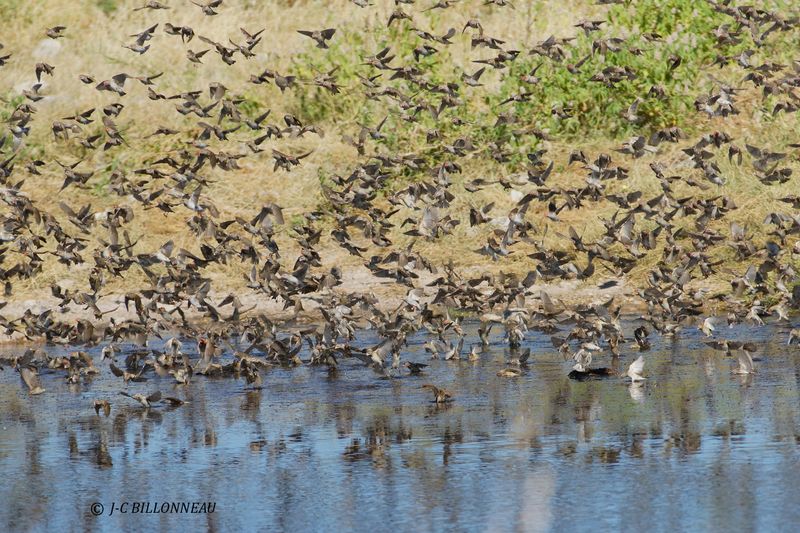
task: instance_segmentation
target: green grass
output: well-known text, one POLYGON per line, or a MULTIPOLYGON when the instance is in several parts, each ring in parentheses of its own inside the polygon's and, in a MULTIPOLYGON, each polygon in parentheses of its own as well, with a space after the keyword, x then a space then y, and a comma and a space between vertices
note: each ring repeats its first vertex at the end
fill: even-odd
MULTIPOLYGON (((493 128, 489 126, 498 112, 513 110, 522 120, 515 128, 530 126, 545 130, 561 139, 621 139, 636 133, 648 133, 668 127, 692 128, 694 98, 699 89, 711 87, 711 81, 704 74, 717 55, 735 55, 753 44, 748 30, 743 31, 740 44, 719 44, 713 34, 713 29, 732 22, 730 17, 714 10, 709 3, 690 0, 643 0, 613 7, 608 11, 608 22, 598 31, 587 36, 580 32, 573 46, 565 47, 567 55, 562 62, 553 62, 522 50, 518 58, 502 71, 499 89, 489 81, 486 88, 462 87, 463 105, 443 113, 444 117, 458 116, 476 127, 471 132, 478 140, 507 141, 515 148, 520 143, 508 133, 512 128, 493 128), (624 80, 611 86, 591 81, 592 76, 605 67, 630 68, 637 78, 624 80), (625 38, 620 51, 603 54, 592 51, 592 41, 614 37, 625 38), (638 96, 642 98, 636 123, 628 122, 622 115, 638 96), (523 84, 519 78, 541 63, 538 85, 523 84), (501 102, 522 90, 530 92, 530 101, 501 106, 501 102), (551 112, 554 106, 571 109, 570 118, 555 118, 551 112), (567 65, 574 65, 587 55, 591 56, 577 74, 570 73, 567 65), (663 87, 664 99, 647 95, 653 85, 663 87), (670 57, 679 57, 681 62, 675 69, 670 66, 670 57), (646 40, 644 34, 660 35, 660 40, 646 40)), ((387 46, 408 65, 414 47, 425 42, 411 32, 400 31, 402 21, 389 28, 376 27, 370 33, 358 28, 342 29, 329 50, 310 49, 294 59, 294 72, 299 76, 308 78, 336 67, 338 76, 348 88, 340 95, 330 95, 324 90, 306 85, 296 90, 298 112, 310 120, 331 122, 376 119, 384 104, 364 100, 353 87, 359 83, 356 74, 366 75, 371 70, 361 65, 364 58, 387 46)), ((482 65, 473 64, 459 65, 454 59, 456 44, 449 46, 428 42, 439 49, 439 53, 415 63, 430 84, 458 82, 463 71, 473 72, 482 65)), ((397 121, 388 145, 401 150, 422 143, 414 130, 426 130, 443 124, 421 113, 420 128, 397 121)), ((390 72, 382 75, 379 82, 401 90, 404 94, 415 95, 420 88, 403 80, 387 82, 390 72)), ((783 37, 774 33, 767 50, 788 48, 783 37)), ((488 66, 482 81, 498 75, 488 66)), ((534 148, 536 144, 522 143, 522 147, 534 148)), ((488 58, 494 51, 484 49, 488 58)))
POLYGON ((114 12, 118 9, 118 4, 117 0, 95 0, 95 3, 100 10, 104 13, 108 15, 114 12))

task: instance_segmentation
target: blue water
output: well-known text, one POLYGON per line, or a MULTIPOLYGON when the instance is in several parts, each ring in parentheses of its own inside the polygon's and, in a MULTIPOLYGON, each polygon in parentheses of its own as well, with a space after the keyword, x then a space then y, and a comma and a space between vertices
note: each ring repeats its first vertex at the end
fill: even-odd
MULTIPOLYGON (((645 354, 647 381, 641 388, 616 379, 578 383, 565 378, 571 367, 551 346, 548 335, 530 334, 525 345, 534 348, 530 366, 520 378, 496 377, 509 353, 498 335, 478 363, 431 361, 421 347, 428 337, 416 335, 403 358, 430 363, 426 376, 382 379, 356 360, 343 360, 335 377, 320 367, 277 368, 263 372, 264 389, 247 391, 245 380, 196 378, 188 387, 152 375, 147 383, 129 383, 129 393, 158 391, 190 402, 180 407, 143 409, 117 393, 125 387, 96 356, 101 375, 79 385, 67 385, 62 373, 42 371, 46 394, 30 397, 13 368, 0 373, 0 531, 238 530, 285 531, 400 531, 795 530, 800 521, 799 453, 800 431, 800 353, 784 344, 789 326, 746 327, 720 332, 727 338, 746 338, 759 344, 755 376, 731 375, 734 361, 704 346, 699 331, 688 328, 676 339, 654 340, 653 349, 645 354), (213 514, 107 514, 114 505, 135 502, 215 502, 213 514), (421 385, 430 382, 450 389, 456 398, 452 404, 438 408, 421 385), (111 416, 96 416, 91 404, 99 397, 113 402, 111 416), (105 513, 94 517, 90 506, 101 502, 105 513)), ((622 368, 639 354, 628 345, 619 363, 622 368)), ((596 357, 597 364, 612 364, 607 357, 596 357)), ((68 353, 68 348, 55 347, 52 354, 68 353)))

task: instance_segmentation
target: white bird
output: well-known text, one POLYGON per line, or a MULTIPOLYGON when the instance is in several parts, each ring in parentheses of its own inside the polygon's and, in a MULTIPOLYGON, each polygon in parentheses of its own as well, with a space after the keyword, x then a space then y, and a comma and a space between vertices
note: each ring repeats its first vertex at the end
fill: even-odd
POLYGON ((444 357, 447 362, 451 360, 456 361, 460 360, 464 342, 464 337, 461 337, 457 345, 452 344, 452 342, 449 343, 449 347, 445 353, 444 352, 444 357))
POLYGON ((791 345, 794 343, 800 344, 800 328, 795 328, 790 331, 788 340, 787 345, 791 345))
POLYGON ((165 347, 169 352, 172 356, 177 356, 182 354, 182 344, 177 338, 173 337, 165 342, 165 347))
POLYGON ((632 382, 638 382, 646 380, 642 373, 644 368, 644 357, 640 355, 636 360, 629 365, 626 375, 630 378, 632 382))
POLYGON ((700 328, 699 328, 707 337, 711 337, 713 333, 716 329, 714 326, 714 317, 707 317, 703 322, 700 328))
POLYGON ((573 370, 580 372, 586 372, 587 367, 592 361, 592 355, 590 351, 585 350, 582 348, 572 356, 576 363, 573 367, 573 370))
POLYGON ((755 373, 754 365, 753 364, 753 360, 749 352, 743 349, 737 352, 738 362, 738 368, 733 371, 733 373, 738 374, 744 375, 748 374, 755 373))

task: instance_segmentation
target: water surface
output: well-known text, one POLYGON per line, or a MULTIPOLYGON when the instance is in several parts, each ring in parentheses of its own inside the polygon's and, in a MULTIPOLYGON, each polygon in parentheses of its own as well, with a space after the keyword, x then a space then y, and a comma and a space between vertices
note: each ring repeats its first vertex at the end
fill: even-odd
MULTIPOLYGON (((548 335, 531 333, 524 344, 534 349, 531 363, 521 378, 497 378, 509 351, 497 335, 478 363, 430 361, 422 347, 427 335, 413 336, 403 358, 430 363, 426 376, 381 379, 356 360, 343 360, 336 376, 319 367, 277 368, 264 372, 264 389, 247 391, 245 380, 196 378, 188 388, 151 375, 147 383, 129 383, 130 393, 160 391, 189 401, 183 407, 143 409, 117 393, 124 387, 94 350, 102 374, 79 385, 67 385, 62 373, 41 372, 46 394, 30 397, 15 372, 7 367, 0 375, 0 531, 117 531, 121 529, 309 531, 521 531, 622 529, 627 530, 792 530, 800 521, 800 395, 800 355, 785 344, 789 325, 725 330, 724 336, 758 342, 757 374, 744 377, 730 374, 735 362, 704 346, 701 332, 688 328, 676 339, 656 339, 646 356, 647 383, 638 387, 617 379, 578 383, 565 377, 571 367, 551 346, 548 335), (107 514, 113 504, 147 502, 215 502, 212 514, 107 514), (430 382, 455 392, 454 403, 437 407, 421 385, 430 382), (97 416, 91 405, 96 398, 109 398, 113 405, 110 417, 97 416), (102 503, 105 513, 94 517, 91 504, 102 503)), ((639 354, 629 345, 619 363, 624 367, 639 354)), ((467 324, 468 339, 476 338, 473 324, 467 324)), ((56 346, 50 353, 65 354, 70 350, 56 346)))

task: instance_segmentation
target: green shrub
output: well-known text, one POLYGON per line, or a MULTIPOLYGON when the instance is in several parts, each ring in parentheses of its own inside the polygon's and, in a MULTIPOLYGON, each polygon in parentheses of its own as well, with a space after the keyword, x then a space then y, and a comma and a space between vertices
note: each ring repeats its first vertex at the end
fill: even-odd
POLYGON ((709 66, 717 55, 732 55, 744 48, 747 41, 737 45, 719 45, 713 34, 713 28, 731 22, 730 18, 713 10, 709 4, 694 0, 640 0, 628 6, 616 5, 609 10, 607 23, 602 31, 579 35, 573 46, 566 48, 567 58, 559 64, 538 56, 526 56, 513 64, 498 97, 498 102, 521 89, 519 78, 539 63, 545 63, 537 74, 542 82, 530 89, 533 95, 529 102, 516 104, 518 115, 531 117, 532 122, 543 128, 571 139, 579 137, 605 137, 622 138, 635 133, 648 133, 666 127, 691 127, 687 118, 694 113, 693 102, 697 95, 708 86, 708 80, 702 76, 701 70, 709 66), (610 86, 590 79, 597 73, 609 66, 626 67, 635 73, 635 79, 626 79, 610 86), (592 53, 592 41, 613 37, 625 39, 618 52, 592 53), (642 99, 637 112, 639 119, 633 124, 622 116, 637 97, 642 99), (564 119, 555 118, 550 114, 554 104, 572 109, 571 117, 564 119), (570 72, 566 65, 574 65, 587 55, 591 56, 576 74, 570 72), (647 94, 653 86, 663 87, 666 98, 658 98, 647 94), (661 38, 657 40, 646 40, 642 34, 658 34, 661 38), (669 59, 679 57, 680 63, 674 70, 669 59))
POLYGON ((118 4, 117 0, 96 0, 95 2, 98 8, 104 13, 108 15, 112 13, 118 9, 118 4))
MULTIPOLYGON (((430 84, 461 83, 460 106, 446 110, 438 120, 425 111, 418 114, 416 123, 405 122, 398 116, 392 117, 383 142, 391 150, 425 149, 425 131, 437 128, 446 140, 450 134, 469 138, 479 147, 493 142, 509 152, 511 165, 525 161, 525 153, 538 145, 536 136, 513 133, 537 128, 560 140, 622 138, 676 126, 691 134, 698 115, 693 106, 696 98, 713 87, 709 73, 724 79, 728 70, 710 67, 718 56, 734 56, 753 45, 748 28, 741 30, 739 43, 718 43, 713 30, 723 24, 738 27, 732 17, 714 10, 710 3, 697 0, 638 0, 627 5, 613 5, 601 30, 587 35, 582 32, 565 49, 566 57, 560 62, 524 51, 500 73, 500 86, 487 82, 487 87, 468 87, 461 82, 462 67, 451 56, 451 47, 432 43, 440 52, 416 62, 411 58, 414 47, 424 42, 398 22, 387 28, 340 28, 329 50, 317 50, 312 45, 295 59, 292 72, 305 80, 338 67, 336 74, 344 88, 338 96, 307 83, 294 90, 297 114, 310 121, 336 123, 357 133, 356 122, 375 124, 394 106, 385 98, 379 101, 366 99, 357 74, 364 76, 379 73, 363 64, 364 58, 389 45, 396 58, 392 65, 416 65, 430 84), (606 67, 624 67, 635 73, 635 78, 608 85, 591 79, 606 67), (619 51, 592 52, 595 39, 624 38, 619 51), (498 113, 515 111, 517 124, 495 126, 498 113), (540 64, 537 85, 525 83, 519 79, 540 64), (524 90, 531 94, 527 101, 502 104, 507 98, 524 90), (637 98, 641 98, 635 121, 630 121, 623 115, 637 98), (664 98, 648 94, 653 86, 664 88, 664 98), (458 116, 467 126, 452 127, 450 118, 458 116), (567 68, 590 56, 575 74, 567 68), (554 115, 553 107, 568 110, 567 117, 554 115), (680 64, 673 66, 674 58, 680 58, 680 64)), ((389 81, 392 71, 382 71, 379 82, 438 107, 438 99, 403 79, 389 81)), ((469 59, 491 56, 496 51, 481 52, 472 49, 469 59)), ((798 39, 775 32, 769 40, 785 43, 787 39, 798 39)), ((444 32, 430 16, 425 27, 444 32)), ((499 75, 488 66, 481 81, 499 75)), ((481 66, 463 61, 465 70, 473 72, 481 66)), ((786 49, 769 42, 776 49, 786 49)))

